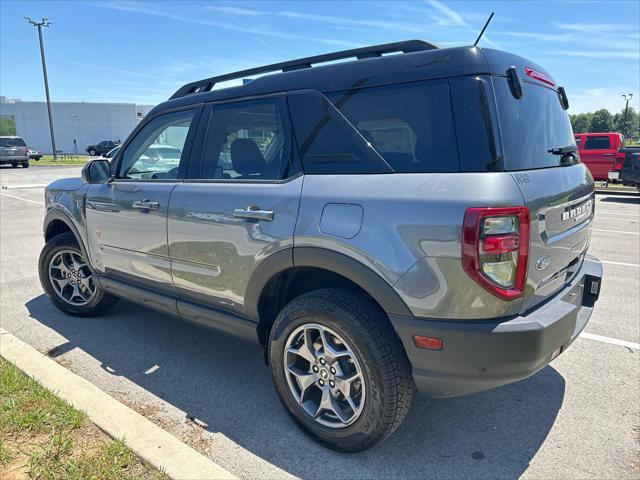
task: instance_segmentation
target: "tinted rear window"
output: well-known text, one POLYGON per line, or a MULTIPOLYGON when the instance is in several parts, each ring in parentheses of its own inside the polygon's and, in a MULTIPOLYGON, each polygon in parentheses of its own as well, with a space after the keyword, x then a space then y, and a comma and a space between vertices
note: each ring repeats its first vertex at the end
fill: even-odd
POLYGON ((575 145, 575 139, 567 112, 562 109, 557 92, 553 89, 522 81, 524 96, 517 100, 511 93, 507 78, 495 77, 493 79, 503 146, 504 164, 505 170, 523 170, 559 166, 561 157, 548 152, 549 149, 575 145))
POLYGON ((0 138, 0 147, 26 147, 26 145, 23 139, 18 137, 16 138, 0 138))
POLYGON ((430 81, 369 88, 332 93, 326 95, 338 109, 395 171, 400 173, 415 172, 459 172, 459 164, 448 83, 445 79, 430 81))
POLYGON ((610 138, 607 136, 587 136, 584 149, 586 150, 609 149, 610 147, 610 138))

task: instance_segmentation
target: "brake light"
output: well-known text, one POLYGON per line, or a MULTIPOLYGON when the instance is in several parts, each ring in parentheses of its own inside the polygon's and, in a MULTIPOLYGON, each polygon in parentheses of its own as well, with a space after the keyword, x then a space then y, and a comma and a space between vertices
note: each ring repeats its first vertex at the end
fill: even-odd
POLYGON ((618 171, 622 170, 623 164, 625 160, 626 156, 625 154, 618 153, 615 162, 614 166, 614 170, 618 171))
POLYGON ((525 73, 531 78, 549 85, 551 86, 555 86, 553 79, 547 75, 525 66, 525 73))
POLYGON ((530 213, 528 207, 521 206, 517 207, 491 208, 470 208, 466 210, 463 224, 462 261, 464 270, 479 284, 494 295, 506 300, 511 300, 522 296, 526 284, 529 240, 530 213))

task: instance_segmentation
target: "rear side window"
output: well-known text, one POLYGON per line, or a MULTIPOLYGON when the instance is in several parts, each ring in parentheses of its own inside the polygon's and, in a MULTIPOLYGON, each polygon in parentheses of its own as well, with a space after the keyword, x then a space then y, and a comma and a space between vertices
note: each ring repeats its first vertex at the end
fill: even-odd
POLYGON ((395 172, 401 173, 416 172, 459 172, 459 164, 448 82, 444 80, 427 81, 378 87, 372 87, 326 94, 335 106, 376 150, 395 172))
POLYGON ((550 153, 551 149, 577 145, 567 112, 562 108, 558 94, 554 89, 524 81, 522 85, 524 94, 520 99, 515 98, 511 92, 507 79, 502 77, 493 77, 493 82, 497 106, 503 149, 505 170, 509 171, 553 167, 560 166, 561 156, 550 153))
POLYGON ((16 138, 0 138, 0 147, 26 147, 26 145, 23 139, 19 137, 14 137, 16 138))
POLYGON ((610 149, 610 138, 607 136, 587 136, 584 149, 587 150, 610 149))
POLYGON ((290 169, 291 149, 292 144, 290 130, 283 99, 279 97, 244 101, 215 105, 209 125, 202 169, 200 179, 252 180, 277 180, 287 178, 290 169))
POLYGON ((361 174, 392 173, 392 170, 370 143, 355 129, 326 97, 316 90, 303 90, 289 93, 287 96, 298 146, 306 174, 361 174))

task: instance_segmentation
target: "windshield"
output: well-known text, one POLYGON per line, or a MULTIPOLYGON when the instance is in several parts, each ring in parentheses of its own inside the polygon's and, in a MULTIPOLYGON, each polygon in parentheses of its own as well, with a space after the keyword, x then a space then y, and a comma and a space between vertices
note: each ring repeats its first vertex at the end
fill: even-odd
POLYGON ((26 145, 23 139, 19 137, 12 137, 10 138, 0 138, 0 147, 26 147, 26 145))
POLYGON ((549 152, 549 150, 572 146, 577 148, 568 113, 562 109, 557 92, 551 88, 522 81, 523 97, 518 99, 511 93, 507 78, 494 77, 493 80, 502 140, 505 170, 521 170, 553 167, 561 165, 562 156, 549 152))

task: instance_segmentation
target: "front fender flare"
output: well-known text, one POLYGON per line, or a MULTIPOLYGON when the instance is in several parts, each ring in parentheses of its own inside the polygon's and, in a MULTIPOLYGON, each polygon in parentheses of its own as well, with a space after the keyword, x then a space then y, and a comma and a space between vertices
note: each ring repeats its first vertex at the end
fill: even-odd
POLYGON ((87 262, 87 264, 93 271, 87 249, 84 244, 83 238, 74 222, 70 216, 62 210, 54 207, 47 212, 43 223, 43 234, 46 238, 46 233, 49 226, 54 220, 59 220, 66 224, 75 236, 83 255, 87 262))

